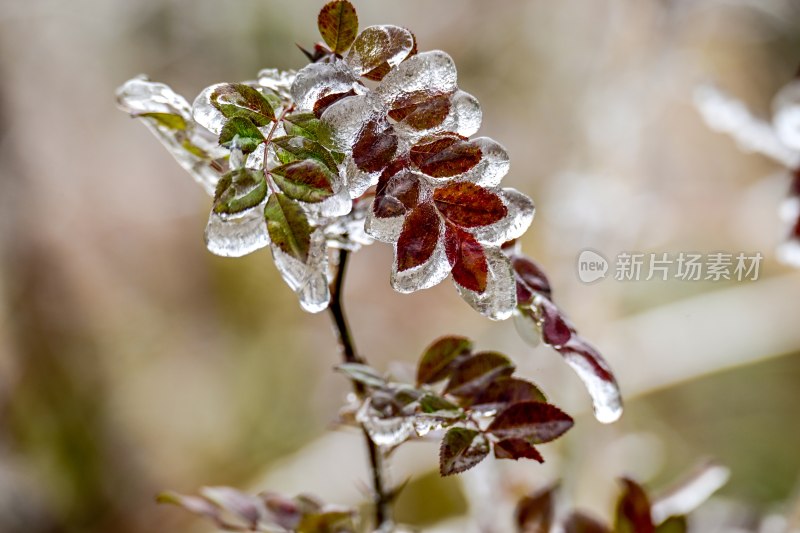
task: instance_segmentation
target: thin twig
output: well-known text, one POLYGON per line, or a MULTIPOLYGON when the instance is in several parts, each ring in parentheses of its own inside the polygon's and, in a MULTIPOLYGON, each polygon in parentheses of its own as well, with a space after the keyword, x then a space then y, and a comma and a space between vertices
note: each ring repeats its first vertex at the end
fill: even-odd
MULTIPOLYGON (((342 302, 342 292, 349 255, 349 250, 340 249, 336 274, 330 286, 331 298, 329 310, 333 320, 343 358, 346 363, 359 363, 364 364, 365 360, 357 353, 342 302)), ((376 529, 391 521, 390 499, 385 486, 383 461, 384 457, 378 446, 372 441, 366 429, 362 428, 368 451, 371 470, 375 503, 375 521, 376 529)), ((365 388, 362 383, 353 381, 354 391, 362 398, 365 393, 365 388)))

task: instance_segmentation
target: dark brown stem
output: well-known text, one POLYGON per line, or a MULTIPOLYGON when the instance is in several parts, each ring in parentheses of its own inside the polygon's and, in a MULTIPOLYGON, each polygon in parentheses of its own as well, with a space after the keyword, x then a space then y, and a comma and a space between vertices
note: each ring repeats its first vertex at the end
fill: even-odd
MULTIPOLYGON (((339 257, 336 274, 330 286, 331 298, 329 308, 334 324, 337 335, 342 356, 345 362, 365 364, 365 360, 357 353, 342 302, 342 292, 350 251, 342 249, 339 253, 339 257)), ((390 499, 385 486, 383 461, 384 457, 381 451, 369 436, 368 432, 362 428, 368 450, 372 479, 375 503, 375 525, 376 529, 391 521, 391 514, 390 499)), ((353 381, 354 391, 362 398, 365 393, 365 388, 362 383, 353 381)))

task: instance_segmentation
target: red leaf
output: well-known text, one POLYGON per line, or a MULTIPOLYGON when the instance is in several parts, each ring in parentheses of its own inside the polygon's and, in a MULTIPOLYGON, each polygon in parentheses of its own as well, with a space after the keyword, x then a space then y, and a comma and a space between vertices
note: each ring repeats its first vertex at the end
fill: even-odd
POLYGON ((501 376, 507 376, 513 373, 515 367, 507 357, 497 352, 479 352, 463 360, 453 371, 444 392, 452 395, 464 397, 476 395, 495 379, 501 376))
POLYGON ((445 134, 440 136, 424 139, 411 148, 410 157, 415 166, 427 175, 434 177, 453 177, 468 171, 480 162, 483 154, 479 146, 463 137, 456 134, 445 134))
POLYGON ((316 117, 320 118, 323 113, 329 107, 340 100, 350 96, 355 96, 356 94, 355 90, 351 89, 350 91, 341 93, 331 93, 320 98, 314 103, 313 112, 316 117))
POLYGON ((404 223, 403 228, 397 243, 397 253, 398 271, 404 271, 424 264, 431 256, 439 240, 441 229, 441 222, 433 203, 424 203, 410 211, 404 223))
POLYGON ((489 453, 489 444, 486 438, 477 431, 459 427, 452 427, 444 436, 440 449, 440 472, 442 476, 446 476, 463 472, 475 466, 483 460, 489 453))
POLYGON ((548 298, 551 296, 551 287, 549 281, 540 266, 528 257, 517 255, 511 255, 511 262, 514 270, 517 287, 517 299, 519 304, 524 305, 529 305, 533 300, 535 293, 540 293, 548 298))
POLYGON ((418 91, 413 93, 408 93, 394 101, 388 114, 393 119, 398 122, 404 121, 410 127, 419 130, 428 130, 441 124, 450 112, 451 104, 450 95, 425 91, 418 91))
POLYGON ((494 449, 496 459, 510 459, 517 460, 521 458, 532 459, 540 463, 544 463, 544 459, 539 452, 534 446, 524 439, 513 438, 502 440, 496 443, 494 449))
POLYGON ((456 362, 471 352, 473 343, 465 337, 453 336, 446 336, 435 341, 426 349, 419 362, 417 370, 417 384, 433 384, 448 377, 456 362))
POLYGON ((617 509, 615 527, 615 532, 624 533, 654 533, 655 529, 651 517, 651 508, 649 500, 642 487, 635 482, 626 478, 620 479, 623 484, 623 492, 618 502, 617 509))
MULTIPOLYGON (((555 512, 554 497, 553 498, 554 487, 548 487, 530 496, 522 498, 517 505, 515 512, 516 525, 518 533, 550 533, 555 512)), ((497 446, 495 446, 495 454, 497 451, 497 446)))
POLYGON ((564 533, 610 533, 610 530, 604 525, 602 523, 591 517, 579 512, 573 512, 566 520, 564 523, 564 533))
POLYGON ((512 405, 497 415, 486 430, 501 439, 520 438, 537 443, 549 442, 561 436, 573 426, 573 419, 568 415, 553 405, 541 402, 523 402, 512 405))
POLYGON ((502 219, 509 213, 499 196, 489 190, 468 182, 455 182, 439 188, 434 191, 434 201, 439 212, 450 222, 463 228, 471 228, 489 225, 502 219))
POLYGON ((337 54, 341 54, 347 50, 355 40, 358 32, 358 18, 354 7, 348 0, 335 0, 326 4, 319 13, 318 20, 318 27, 321 35, 332 51, 337 54))
POLYGON ((447 251, 448 259, 453 267, 451 273, 455 281, 463 287, 478 293, 482 293, 486 290, 488 271, 488 265, 483 246, 469 233, 459 229, 449 223, 447 227, 448 237, 448 244, 447 251))
POLYGON ((573 331, 567 323, 557 307, 548 299, 543 299, 539 305, 542 315, 542 334, 544 342, 555 347, 561 346, 567 343, 571 338, 573 331))
POLYGON ((511 377, 503 377, 493 381, 483 390, 478 393, 473 399, 470 405, 470 410, 485 411, 503 409, 512 404, 528 401, 532 401, 547 402, 544 394, 534 385, 527 381, 511 377))
POLYGON ((397 150, 398 140, 391 125, 384 121, 372 120, 363 127, 353 148, 353 159, 359 169, 365 172, 375 172, 385 169, 391 161, 397 150))

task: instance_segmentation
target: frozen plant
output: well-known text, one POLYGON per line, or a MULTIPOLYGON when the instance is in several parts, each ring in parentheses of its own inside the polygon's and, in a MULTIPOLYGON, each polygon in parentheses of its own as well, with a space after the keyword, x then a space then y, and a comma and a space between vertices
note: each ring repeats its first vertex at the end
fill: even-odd
POLYGON ((800 267, 800 78, 795 78, 783 87, 774 97, 772 103, 773 116, 771 122, 755 115, 743 103, 711 85, 702 85, 695 90, 694 102, 708 126, 714 130, 731 135, 743 150, 761 153, 786 167, 791 172, 791 183, 787 197, 779 211, 780 217, 789 228, 787 237, 777 250, 778 259, 791 266, 800 267))
POLYGON ((331 312, 344 361, 338 369, 352 381, 354 394, 341 419, 364 432, 372 470, 375 511, 371 520, 303 498, 292 500, 244 497, 231 489, 206 489, 200 498, 165 495, 164 499, 212 518, 219 527, 240 531, 315 531, 392 530, 391 501, 399 489, 387 487, 382 464, 402 442, 444 432, 440 452, 441 475, 457 474, 481 462, 493 449, 495 458, 545 460, 535 446, 555 439, 572 427, 573 419, 547 401, 538 386, 513 375, 515 365, 503 353, 474 351, 470 340, 456 336, 441 337, 423 353, 415 384, 402 384, 369 367, 355 347, 341 298, 348 256, 376 239, 394 246, 391 285, 402 294, 432 287, 450 276, 459 295, 474 309, 493 321, 514 317, 524 338, 554 347, 585 383, 599 421, 610 424, 621 416, 622 404, 615 378, 601 354, 581 337, 553 301, 550 284, 540 266, 521 253, 517 240, 533 222, 534 204, 523 192, 500 186, 509 169, 509 157, 502 145, 487 137, 475 137, 483 116, 477 99, 459 88, 453 58, 441 51, 418 52, 416 37, 407 29, 391 25, 371 26, 359 32, 356 11, 348 0, 335 0, 323 6, 317 22, 324 42, 304 52, 311 62, 297 73, 265 69, 252 81, 214 84, 201 92, 192 105, 165 85, 140 76, 125 83, 117 92, 120 108, 142 121, 213 199, 205 232, 206 247, 214 254, 235 258, 269 246, 279 272, 307 312, 331 312), (220 512, 232 510, 238 521, 232 524, 220 512))

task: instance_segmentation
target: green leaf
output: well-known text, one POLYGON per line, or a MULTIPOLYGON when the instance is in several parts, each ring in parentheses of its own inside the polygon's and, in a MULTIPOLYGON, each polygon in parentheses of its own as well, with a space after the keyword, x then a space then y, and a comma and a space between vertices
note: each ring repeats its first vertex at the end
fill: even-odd
POLYGON ((345 363, 336 366, 336 370, 344 374, 353 380, 362 383, 367 386, 375 388, 381 388, 387 385, 386 380, 376 371, 369 366, 357 363, 345 363))
POLYGON ((320 202, 334 195, 332 184, 333 177, 327 168, 317 160, 308 159, 289 163, 273 169, 270 172, 277 186, 291 199, 312 203, 320 202))
POLYGON ((250 153, 256 150, 259 145, 265 141, 263 134, 253 122, 246 118, 237 116, 232 118, 223 126, 219 139, 219 144, 227 148, 232 148, 234 144, 244 153, 250 153))
POLYGON ((428 393, 420 399, 420 408, 422 412, 428 414, 437 413, 443 411, 451 411, 460 414, 460 407, 437 395, 428 393))
POLYGON ((338 165, 328 150, 317 142, 301 136, 284 136, 272 140, 272 144, 276 149, 276 156, 281 163, 288 163, 299 160, 314 159, 319 161, 325 165, 332 172, 338 174, 338 165))
POLYGON ((148 118, 153 120, 160 126, 173 130, 185 130, 187 126, 186 122, 182 116, 176 114, 166 113, 158 113, 152 112, 150 113, 143 113, 135 115, 138 118, 148 118))
POLYGON ((473 345, 471 341, 465 337, 453 336, 446 336, 437 340, 426 349, 419 362, 417 370, 417 384, 432 384, 447 378, 454 362, 460 357, 470 353, 473 345))
POLYGON ((553 405, 540 402, 520 402, 512 405, 498 414, 488 427, 486 431, 501 439, 524 439, 531 443, 542 443, 551 441, 561 436, 572 427, 574 423, 571 417, 553 405))
POLYGON ((489 453, 489 444, 486 438, 478 431, 457 427, 453 427, 445 434, 440 449, 440 472, 442 476, 446 476, 463 472, 475 466, 483 460, 489 453))
POLYGON ((623 492, 620 497, 617 506, 614 531, 616 533, 654 533, 655 531, 651 516, 651 507, 649 499, 643 488, 635 482, 626 478, 622 478, 623 492))
POLYGON ((240 83, 220 84, 212 93, 210 97, 211 102, 226 118, 243 117, 248 119, 259 127, 265 126, 276 119, 273 106, 263 94, 253 87, 240 83))
POLYGON ((320 120, 312 113, 293 113, 284 117, 284 129, 289 136, 300 136, 305 137, 313 141, 317 141, 320 124, 320 120))
POLYGON ((273 244, 285 253, 305 263, 308 259, 312 229, 301 206, 283 194, 277 193, 271 196, 267 202, 265 209, 265 215, 268 232, 273 244))
POLYGON ((480 352, 462 360, 453 371, 445 389, 445 393, 463 397, 474 396, 483 390, 495 379, 502 376, 508 376, 513 373, 515 366, 505 355, 495 352, 480 352))
POLYGON ((333 52, 340 55, 349 49, 355 40, 358 33, 358 17, 354 7, 348 0, 335 0, 326 4, 319 13, 318 20, 319 31, 325 42, 333 52))
POLYGON ((186 151, 199 158, 204 159, 208 159, 209 155, 206 151, 194 144, 187 138, 180 144, 186 151))
POLYGON ((213 211, 218 214, 235 214, 259 205, 267 195, 267 184, 262 172, 251 169, 237 169, 224 175, 217 184, 213 206, 213 211))

